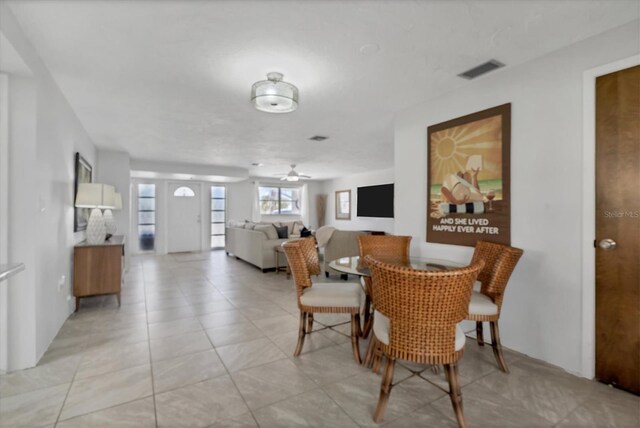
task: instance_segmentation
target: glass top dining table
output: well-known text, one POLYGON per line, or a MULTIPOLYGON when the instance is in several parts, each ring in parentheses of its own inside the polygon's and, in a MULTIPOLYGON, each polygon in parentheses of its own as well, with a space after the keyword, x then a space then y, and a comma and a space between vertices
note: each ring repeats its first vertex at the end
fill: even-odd
MULTIPOLYGON (((441 271, 464 267, 465 264, 449 260, 441 259, 416 257, 402 258, 378 257, 377 260, 388 263, 411 268, 418 270, 431 271, 441 271)), ((329 263, 329 267, 341 273, 363 276, 371 276, 369 268, 361 265, 359 256, 352 256, 350 257, 345 257, 333 260, 329 263)))

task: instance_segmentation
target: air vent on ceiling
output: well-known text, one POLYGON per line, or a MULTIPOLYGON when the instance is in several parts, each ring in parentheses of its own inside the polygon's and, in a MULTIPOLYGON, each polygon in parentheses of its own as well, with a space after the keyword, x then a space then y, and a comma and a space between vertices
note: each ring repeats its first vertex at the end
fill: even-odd
POLYGON ((479 76, 495 70, 499 68, 504 67, 504 64, 496 60, 492 59, 492 60, 477 66, 462 73, 457 76, 467 79, 473 79, 479 76))
POLYGON ((323 141, 329 138, 325 136, 316 135, 308 139, 314 141, 323 141))

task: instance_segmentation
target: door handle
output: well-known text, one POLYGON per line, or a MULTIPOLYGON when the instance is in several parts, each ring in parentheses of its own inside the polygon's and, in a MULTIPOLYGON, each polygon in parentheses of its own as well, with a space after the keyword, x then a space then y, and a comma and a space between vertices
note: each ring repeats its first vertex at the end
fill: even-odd
POLYGON ((602 250, 609 251, 613 250, 616 248, 617 244, 613 239, 607 238, 602 240, 598 243, 598 245, 602 250))

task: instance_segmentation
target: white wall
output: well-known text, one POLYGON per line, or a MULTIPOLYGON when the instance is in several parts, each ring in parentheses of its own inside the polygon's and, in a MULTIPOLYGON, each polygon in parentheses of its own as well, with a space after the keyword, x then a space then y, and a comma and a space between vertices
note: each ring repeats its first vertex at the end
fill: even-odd
POLYGON ((125 250, 127 266, 131 244, 129 235, 130 227, 130 218, 129 214, 130 208, 130 157, 128 153, 117 151, 103 150, 99 150, 97 156, 97 170, 98 172, 94 181, 107 184, 114 185, 117 192, 121 193, 122 201, 122 210, 113 210, 114 218, 116 222, 118 235, 125 235, 125 250))
POLYGON ((36 347, 36 278, 37 270, 34 243, 37 239, 38 227, 33 227, 37 217, 37 199, 33 197, 37 190, 37 176, 27 168, 13 167, 17 165, 26 165, 36 163, 36 86, 32 78, 9 76, 9 192, 8 203, 9 207, 8 230, 8 262, 25 262, 25 271, 11 279, 7 284, 7 355, 6 366, 7 370, 33 366, 37 362, 36 347))
POLYGON ((512 245, 523 248, 525 252, 512 278, 505 298, 501 319, 503 345, 562 367, 571 372, 589 375, 582 365, 581 275, 582 219, 582 150, 583 72, 594 67, 636 54, 640 51, 640 20, 626 25, 517 67, 508 68, 472 82, 460 89, 404 111, 397 116, 395 127, 395 190, 396 234, 413 234, 412 252, 421 255, 467 261, 473 252, 471 248, 426 243, 426 160, 427 126, 508 102, 512 102, 511 176, 512 210, 512 245))
POLYGON ((193 180, 198 181, 221 182, 232 182, 245 179, 249 177, 247 168, 212 165, 187 164, 172 162, 164 162, 150 161, 138 159, 132 159, 130 164, 136 178, 165 179, 193 180))
POLYGON ((227 220, 243 221, 252 219, 252 208, 254 193, 254 184, 252 179, 250 179, 239 182, 227 184, 227 220))
POLYGON ((23 33, 11 11, 4 3, 0 3, 0 31, 31 71, 31 77, 9 76, 10 115, 9 146, 9 260, 25 262, 27 270, 10 281, 8 295, 8 349, 8 369, 13 370, 34 365, 44 352, 72 310, 72 262, 73 245, 83 238, 83 233, 73 234, 74 155, 77 150, 95 167, 96 153, 93 144, 35 50, 23 33), (64 275, 64 282, 58 290, 58 282, 64 275))
MULTIPOLYGON (((323 181, 322 193, 327 194, 326 224, 333 226, 339 229, 350 230, 367 230, 384 231, 388 233, 394 233, 394 226, 395 220, 392 218, 381 218, 357 217, 357 188, 360 187, 394 183, 395 180, 394 169, 390 169, 371 171, 366 173, 356 174, 334 179, 323 181), (335 217, 335 192, 341 190, 351 190, 351 220, 337 220, 335 217)), ((397 219, 398 214, 396 209, 395 215, 397 219)))

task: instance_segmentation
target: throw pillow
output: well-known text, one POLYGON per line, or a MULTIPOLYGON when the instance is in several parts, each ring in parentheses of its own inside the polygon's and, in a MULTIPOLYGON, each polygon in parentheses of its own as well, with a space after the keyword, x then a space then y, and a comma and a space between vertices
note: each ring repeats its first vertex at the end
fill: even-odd
POLYGON ((311 230, 310 230, 305 227, 300 231, 300 236, 304 238, 305 237, 310 237, 312 233, 311 230))
POLYGON ((292 234, 297 235, 301 235, 301 230, 306 228, 304 226, 301 222, 296 221, 295 223, 294 221, 293 227, 292 234))
POLYGON ((293 221, 290 221, 286 222, 281 222, 280 225, 282 226, 286 226, 288 229, 288 233, 289 235, 293 234, 294 223, 296 223, 293 221))
POLYGON ((267 235, 268 239, 273 240, 279 239, 278 233, 276 229, 273 225, 272 226, 271 224, 267 226, 267 235))
POLYGON ((276 230, 273 225, 269 224, 267 225, 261 224, 259 224, 255 226, 254 230, 257 231, 263 232, 269 240, 274 239, 278 239, 278 235, 276 230))
POLYGON ((281 239, 286 239, 289 237, 288 230, 287 226, 277 227, 274 226, 277 232, 278 238, 281 239))

